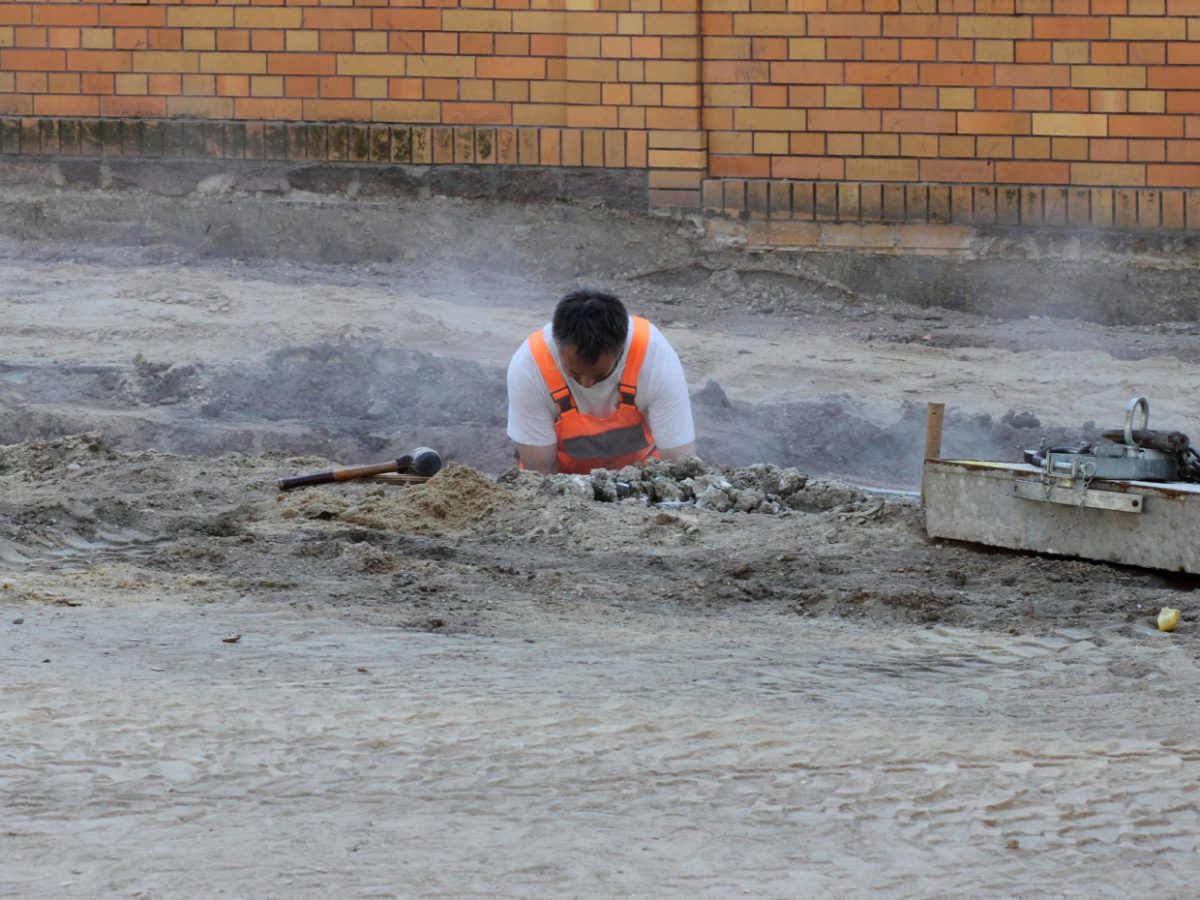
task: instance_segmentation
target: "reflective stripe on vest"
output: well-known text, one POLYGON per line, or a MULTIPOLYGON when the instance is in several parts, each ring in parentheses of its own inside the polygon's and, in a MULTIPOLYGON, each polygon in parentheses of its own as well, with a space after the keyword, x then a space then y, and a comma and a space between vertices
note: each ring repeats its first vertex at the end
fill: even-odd
POLYGON ((595 468, 617 468, 659 456, 646 419, 636 405, 637 385, 649 342, 650 328, 648 320, 633 316, 633 334, 618 386, 618 404, 613 413, 606 417, 586 415, 580 412, 556 363, 541 329, 529 336, 530 349, 555 404, 558 417, 556 424, 558 473, 586 474, 595 468))

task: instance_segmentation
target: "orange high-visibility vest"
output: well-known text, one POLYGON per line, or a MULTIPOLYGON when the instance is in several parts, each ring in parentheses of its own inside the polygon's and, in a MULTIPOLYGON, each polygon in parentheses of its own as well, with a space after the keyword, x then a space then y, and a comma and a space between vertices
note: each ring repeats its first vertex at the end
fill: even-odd
POLYGON ((635 404, 638 380, 650 338, 650 322, 643 317, 633 317, 633 335, 618 387, 618 406, 608 417, 587 416, 579 410, 549 348, 542 328, 529 336, 530 349, 556 406, 557 468, 559 473, 586 474, 595 468, 614 469, 660 456, 645 417, 635 404))

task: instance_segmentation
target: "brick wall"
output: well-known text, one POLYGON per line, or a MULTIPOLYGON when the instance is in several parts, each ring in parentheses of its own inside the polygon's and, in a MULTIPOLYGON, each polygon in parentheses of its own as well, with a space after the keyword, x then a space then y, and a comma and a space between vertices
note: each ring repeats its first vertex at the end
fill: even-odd
MULTIPOLYGON (((426 162, 476 162, 479 142, 508 147, 504 163, 647 170, 651 204, 697 208, 750 219, 865 222, 1092 224, 1200 228, 1200 0, 402 0, 43 0, 0 4, 0 114, 27 135, 109 119, 155 123, 182 118, 218 122, 362 123, 446 136, 444 152, 431 147, 426 162)), ((37 152, 53 152, 52 143, 39 140, 37 152)))

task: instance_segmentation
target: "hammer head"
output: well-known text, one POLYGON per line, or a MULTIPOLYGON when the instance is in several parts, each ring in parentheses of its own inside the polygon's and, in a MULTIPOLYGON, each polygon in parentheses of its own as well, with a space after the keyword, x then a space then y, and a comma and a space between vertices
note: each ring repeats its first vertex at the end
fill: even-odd
POLYGON ((442 468, 442 460, 437 451, 426 447, 419 447, 397 460, 398 471, 406 472, 423 477, 429 477, 437 473, 442 468))

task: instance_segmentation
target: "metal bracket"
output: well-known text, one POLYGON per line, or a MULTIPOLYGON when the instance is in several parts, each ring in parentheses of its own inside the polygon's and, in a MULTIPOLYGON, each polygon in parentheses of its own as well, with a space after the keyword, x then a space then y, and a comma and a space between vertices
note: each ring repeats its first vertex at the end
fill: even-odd
POLYGON ((1013 483, 1014 495, 1021 499, 1059 504, 1063 505, 1131 513, 1140 513, 1144 510, 1145 495, 1136 493, 1062 487, 1038 481, 1026 481, 1018 480, 1013 483))

